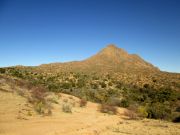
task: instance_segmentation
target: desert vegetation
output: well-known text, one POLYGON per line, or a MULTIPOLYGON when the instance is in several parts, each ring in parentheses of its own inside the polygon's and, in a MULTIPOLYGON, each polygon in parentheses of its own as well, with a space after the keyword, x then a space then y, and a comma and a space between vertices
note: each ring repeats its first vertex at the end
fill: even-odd
POLYGON ((31 88, 32 98, 36 101, 33 101, 35 106, 35 110, 40 113, 48 112, 45 108, 50 110, 50 106, 44 99, 45 96, 43 91, 46 91, 58 93, 60 92, 73 95, 82 99, 80 102, 80 107, 86 106, 86 100, 102 104, 102 112, 107 109, 113 107, 123 107, 127 108, 137 114, 139 117, 156 119, 160 119, 172 121, 177 121, 180 116, 178 109, 179 107, 180 93, 177 89, 180 87, 175 82, 172 89, 172 85, 158 87, 160 79, 156 78, 152 78, 152 83, 144 83, 142 86, 132 85, 126 82, 121 78, 119 79, 117 75, 103 74, 105 75, 89 74, 73 72, 66 72, 54 74, 50 74, 39 72, 32 68, 15 67, 11 68, 1 69, 1 73, 12 76, 29 81, 34 86, 39 86, 31 88), (136 106, 133 109, 132 106, 136 106), (103 109, 105 107, 106 109, 103 109))
MULTIPOLYGON (((34 71, 33 69, 29 70, 25 69, 12 68, 10 69, 5 69, 0 75, 0 91, 4 97, 8 93, 15 93, 18 95, 18 99, 22 97, 25 106, 12 114, 16 114, 15 119, 22 122, 24 121, 24 125, 34 126, 31 128, 27 128, 29 133, 33 133, 33 128, 37 129, 36 126, 44 128, 47 123, 49 132, 57 130, 59 134, 63 134, 70 129, 75 133, 79 134, 83 133, 100 134, 115 134, 119 133, 128 134, 133 134, 136 132, 139 134, 148 134, 150 130, 152 133, 173 134, 179 134, 178 125, 173 125, 165 121, 171 121, 175 123, 179 122, 179 92, 169 87, 165 87, 157 89, 150 84, 145 84, 141 87, 138 87, 126 84, 110 75, 99 76, 94 74, 76 73, 71 72, 69 73, 47 74, 34 71), (167 120, 161 122, 150 120, 147 119, 154 119, 167 120), (65 121, 71 121, 67 130, 65 121), (147 128, 143 128, 143 132, 138 132, 142 126, 147 128), (62 127, 63 131, 59 131, 58 126, 62 127), (33 124, 37 119, 37 124, 33 124), (53 129, 50 125, 49 124, 53 125, 53 129), (17 70, 15 71, 9 71, 11 70, 17 70)), ((13 122, 11 126, 17 129, 18 133, 22 132, 22 134, 28 132, 18 128, 18 123, 13 122)), ((12 95, 12 107, 20 106, 18 105, 23 102, 21 101, 14 105, 14 103, 17 99, 15 95, 12 95)), ((6 123, 0 123, 1 128, 6 128, 6 123)), ((14 132, 12 129, 7 131, 2 129, 7 132, 14 132)), ((2 106, 1 110, 8 109, 2 106)), ((11 102, 7 97, 8 103, 11 102)), ((13 113, 6 113, 9 115, 13 113)), ((1 116, 4 117, 5 113, 1 116)), ((3 117, 1 119, 5 121, 3 117)))

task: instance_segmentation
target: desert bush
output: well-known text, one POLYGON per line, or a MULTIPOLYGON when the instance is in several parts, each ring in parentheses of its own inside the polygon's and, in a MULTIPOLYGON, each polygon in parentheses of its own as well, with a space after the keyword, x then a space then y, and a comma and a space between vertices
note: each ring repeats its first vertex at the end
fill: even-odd
POLYGON ((123 85, 123 84, 119 82, 115 82, 116 84, 116 88, 121 89, 123 85))
POLYGON ((99 77, 98 76, 94 76, 93 75, 92 80, 99 80, 99 77))
POLYGON ((52 115, 52 113, 51 109, 52 109, 51 105, 45 102, 39 101, 41 102, 37 102, 34 104, 34 108, 35 110, 38 114, 42 114, 47 116, 52 115))
POLYGON ((81 88, 86 85, 86 83, 84 79, 83 78, 79 78, 81 79, 78 79, 77 86, 79 88, 81 88))
POLYGON ((52 103, 59 104, 58 99, 55 97, 52 98, 48 100, 52 103))
POLYGON ((4 68, 0 68, 0 73, 4 74, 6 71, 4 68))
POLYGON ((100 82, 101 88, 106 88, 106 86, 105 82, 101 82, 101 84, 100 82))
POLYGON ((98 89, 98 84, 96 83, 91 83, 91 88, 94 89, 98 89))
POLYGON ((48 86, 49 91, 58 92, 57 88, 58 90, 58 86, 57 85, 53 83, 54 84, 50 83, 48 86))
POLYGON ((32 97, 39 101, 44 101, 45 99, 45 93, 46 91, 43 87, 39 86, 40 87, 36 87, 31 90, 32 97))
POLYGON ((35 86, 37 87, 33 87, 31 90, 31 96, 28 97, 28 101, 33 104, 35 110, 38 114, 42 114, 48 116, 52 114, 51 110, 52 108, 51 103, 52 101, 47 100, 46 97, 47 97, 46 90, 44 87, 40 86, 35 86))
POLYGON ((17 89, 17 94, 21 96, 24 96, 25 94, 25 92, 24 91, 19 89, 18 91, 17 89))
POLYGON ((23 88, 25 88, 27 86, 27 82, 25 81, 19 80, 15 80, 15 84, 20 87, 23 88))
POLYGON ((85 107, 87 105, 87 101, 84 99, 80 99, 80 103, 79 101, 80 107, 85 107))
POLYGON ((39 114, 44 114, 45 110, 45 104, 42 102, 37 102, 34 106, 35 111, 39 114))
POLYGON ((23 78, 23 73, 22 75, 21 71, 14 69, 15 70, 11 70, 11 75, 16 77, 23 78))
POLYGON ((118 113, 117 108, 114 106, 103 104, 102 103, 99 107, 99 111, 103 113, 113 114, 114 115, 118 113))
POLYGON ((171 111, 170 107, 161 103, 157 102, 158 103, 154 103, 148 106, 147 110, 148 114, 148 118, 159 119, 167 119, 165 120, 171 119, 171 111))
POLYGON ((173 121, 175 123, 180 123, 180 116, 178 116, 174 118, 173 121))
POLYGON ((125 99, 124 99, 122 100, 121 101, 120 106, 125 108, 129 107, 129 101, 125 99))
POLYGON ((144 106, 139 106, 137 110, 138 114, 138 116, 144 118, 148 117, 148 115, 147 108, 144 106))
POLYGON ((113 84, 114 83, 110 82, 109 81, 108 86, 113 86, 113 84))
POLYGON ((27 98, 27 101, 32 104, 33 104, 37 101, 33 98, 32 97, 32 96, 29 95, 27 98))
POLYGON ((145 88, 149 88, 150 87, 149 84, 144 84, 143 88, 144 87, 145 88))
POLYGON ((66 113, 72 113, 72 107, 71 106, 67 104, 63 104, 62 107, 62 111, 66 113))
POLYGON ((125 117, 126 116, 131 120, 137 120, 138 118, 138 117, 137 113, 131 110, 128 110, 124 112, 125 117))
POLYGON ((27 114, 28 116, 32 116, 32 112, 30 111, 28 111, 27 114))
POLYGON ((121 107, 121 100, 118 98, 114 97, 110 97, 107 102, 107 104, 114 106, 118 106, 121 107))
POLYGON ((70 89, 71 88, 71 84, 66 82, 65 82, 61 84, 61 88, 66 89, 70 89))

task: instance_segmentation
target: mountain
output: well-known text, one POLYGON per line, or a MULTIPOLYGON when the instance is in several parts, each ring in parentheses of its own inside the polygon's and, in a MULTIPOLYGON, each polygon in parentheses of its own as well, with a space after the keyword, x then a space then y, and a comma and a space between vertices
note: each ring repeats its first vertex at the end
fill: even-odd
POLYGON ((108 45, 108 46, 95 55, 85 60, 81 61, 70 62, 62 63, 58 63, 44 64, 39 66, 40 71, 41 70, 45 70, 49 72, 57 72, 61 71, 66 72, 64 71, 89 72, 98 72, 96 73, 117 72, 130 73, 135 72, 135 73, 140 71, 141 72, 157 72, 160 70, 151 64, 142 59, 141 57, 136 54, 129 54, 124 50, 115 46, 116 45, 108 45))
MULTIPOLYGON (((171 73, 160 71, 160 70, 144 60, 139 56, 135 54, 129 54, 124 50, 119 48, 114 45, 108 45, 108 46, 95 55, 82 61, 78 61, 62 63, 54 63, 31 67, 19 66, 3 68, 0 68, 0 75, 3 78, 0 83, 5 79, 13 87, 10 89, 14 90, 16 85, 23 86, 21 89, 24 91, 24 86, 28 89, 33 89, 30 92, 35 99, 34 105, 45 103, 45 99, 42 98, 43 94, 45 96, 42 92, 51 92, 60 93, 60 92, 72 95, 89 101, 96 102, 113 106, 126 107, 130 107, 134 113, 137 113, 139 109, 142 110, 139 115, 143 117, 176 121, 180 120, 180 114, 179 110, 180 106, 180 74, 176 73, 171 73)), ((7 87, 3 84, 0 89, 7 92, 7 87)), ((18 94, 24 95, 21 90, 18 94)), ((37 110, 41 112, 41 108, 37 110)), ((20 91, 20 88, 16 89, 20 91)))
POLYGON ((170 87, 172 90, 180 91, 180 74, 176 73, 170 73, 161 71, 156 67, 142 59, 141 57, 136 54, 130 54, 124 50, 113 45, 109 45, 93 56, 89 57, 89 58, 82 61, 77 61, 61 63, 56 63, 44 64, 39 66, 31 67, 19 66, 6 68, 6 73, 8 74, 17 76, 23 78, 35 79, 35 81, 40 80, 44 85, 45 81, 54 79, 51 83, 58 83, 67 82, 67 78, 71 78, 72 83, 77 83, 77 78, 72 81, 73 76, 80 76, 85 80, 83 81, 87 80, 85 86, 89 86, 93 82, 93 78, 97 78, 98 75, 100 81, 108 77, 105 75, 110 75, 111 81, 114 82, 121 82, 122 84, 140 88, 142 88, 147 84, 155 89, 166 88, 170 87), (86 78, 83 78, 83 75, 86 75, 86 78))

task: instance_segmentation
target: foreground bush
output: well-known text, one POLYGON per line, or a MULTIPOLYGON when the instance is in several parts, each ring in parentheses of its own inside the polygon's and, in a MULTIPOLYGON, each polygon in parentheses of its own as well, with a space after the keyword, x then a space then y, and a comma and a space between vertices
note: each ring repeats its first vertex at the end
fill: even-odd
POLYGON ((45 95, 46 97, 45 93, 46 91, 43 87, 39 86, 40 87, 36 87, 31 90, 32 97, 37 100, 40 101, 44 101, 45 99, 45 95))
POLYGON ((37 113, 40 114, 47 115, 51 115, 52 114, 51 107, 51 106, 46 103, 42 102, 38 102, 34 104, 34 108, 37 113))
POLYGON ((45 104, 43 102, 39 102, 35 104, 34 107, 35 111, 40 114, 43 114, 45 110, 44 107, 45 109, 45 104))
POLYGON ((158 102, 159 103, 154 103, 148 106, 147 113, 148 111, 148 118, 159 119, 163 119, 167 120, 171 119, 171 108, 170 110, 169 106, 163 104, 158 102))
POLYGON ((106 113, 114 115, 118 113, 117 108, 114 106, 103 104, 102 103, 99 107, 99 111, 103 113, 106 113))
POLYGON ((37 87, 33 87, 31 90, 31 96, 28 97, 28 101, 32 104, 33 104, 35 110, 38 114, 42 114, 48 116, 52 114, 51 108, 52 110, 51 102, 46 99, 47 94, 46 93, 46 89, 44 87, 40 86, 35 86, 37 87))

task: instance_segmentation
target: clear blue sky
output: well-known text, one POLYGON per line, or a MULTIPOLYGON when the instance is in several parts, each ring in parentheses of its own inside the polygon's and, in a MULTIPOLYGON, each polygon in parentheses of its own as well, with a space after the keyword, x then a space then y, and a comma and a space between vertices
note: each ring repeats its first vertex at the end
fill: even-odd
POLYGON ((180 0, 0 0, 0 67, 16 65, 38 65, 44 63, 57 62, 61 62, 84 59, 96 53, 108 44, 113 43, 131 53, 136 53, 162 70, 174 72, 180 72, 180 0))

